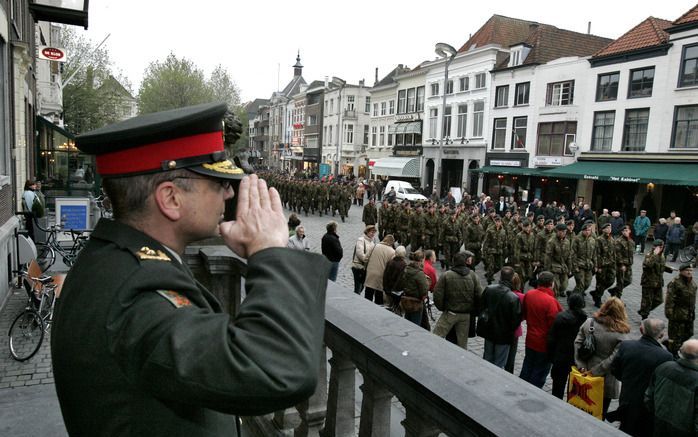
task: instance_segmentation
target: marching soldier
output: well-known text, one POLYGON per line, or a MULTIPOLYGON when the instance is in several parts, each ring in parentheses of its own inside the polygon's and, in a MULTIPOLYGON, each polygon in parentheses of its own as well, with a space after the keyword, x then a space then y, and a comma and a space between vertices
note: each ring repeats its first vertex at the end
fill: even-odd
POLYGON ((522 223, 523 230, 516 235, 514 249, 513 264, 516 271, 519 275, 523 285, 531 279, 533 272, 533 261, 536 238, 532 231, 532 225, 526 218, 522 223))
POLYGON ((435 205, 431 203, 428 211, 424 218, 425 239, 424 244, 425 249, 429 249, 437 251, 438 245, 438 239, 440 228, 440 224, 441 220, 439 215, 437 214, 435 205))
POLYGON ((398 207, 397 211, 399 212, 397 215, 396 225, 398 229, 400 244, 407 246, 409 243, 409 225, 410 217, 413 212, 410 203, 407 201, 403 201, 402 207, 398 207))
POLYGON ((465 248, 474 254, 472 266, 473 269, 482 261, 482 244, 484 239, 485 231, 481 223, 480 215, 476 213, 472 217, 469 224, 465 227, 465 234, 463 237, 465 248))
POLYGON ((368 202, 363 208, 362 216, 362 220, 366 226, 373 225, 377 224, 377 210, 375 206, 375 202, 373 197, 371 197, 368 202))
POLYGON ((596 240, 592 235, 592 224, 585 224, 582 228, 581 233, 573 240, 571 265, 575 280, 575 287, 573 292, 580 293, 584 295, 589 287, 595 270, 595 261, 597 250, 596 245, 596 240))
POLYGON ((631 283, 632 277, 632 266, 634 258, 635 246, 634 240, 630 238, 630 226, 624 226, 621 235, 615 240, 616 260, 616 286, 608 291, 613 295, 621 299, 623 290, 631 283))
POLYGON ((595 306, 601 307, 601 298, 606 290, 612 285, 615 279, 616 258, 614 241, 611 235, 611 223, 606 223, 601 230, 601 234, 597 239, 597 256, 596 289, 591 293, 595 306))
POLYGON ((668 320, 669 351, 676 355, 683 342, 692 337, 694 330, 693 328, 695 315, 696 293, 697 287, 693 279, 692 273, 693 269, 691 263, 683 263, 679 269, 679 275, 668 284, 667 289, 665 307, 665 314, 668 320))
POLYGON ((494 224, 487 228, 483 243, 483 252, 485 257, 486 275, 488 285, 494 281, 494 275, 500 270, 503 265, 504 260, 503 258, 507 242, 506 233, 502 225, 501 217, 497 216, 494 219, 494 224))
POLYGON ((548 240, 553 236, 554 232, 554 223, 552 219, 547 219, 545 222, 545 226, 543 230, 539 232, 536 236, 536 243, 534 255, 534 267, 543 266, 545 258, 545 254, 548 240))
POLYGON ((548 240, 546 247, 546 251, 544 263, 544 269, 553 273, 555 277, 556 296, 563 296, 567 291, 569 267, 569 263, 571 254, 570 240, 566 238, 567 228, 565 224, 559 223, 556 227, 556 235, 548 240))
POLYGON ((666 266, 666 260, 663 253, 664 247, 664 242, 658 239, 653 241, 653 250, 646 254, 643 261, 643 270, 640 283, 642 290, 641 306, 638 312, 643 319, 647 318, 652 310, 653 310, 663 302, 662 289, 664 284, 663 277, 664 272, 672 272, 673 270, 666 266))
POLYGON ((454 212, 449 215, 448 214, 442 223, 441 236, 441 243, 443 247, 444 257, 444 261, 446 265, 446 269, 453 265, 453 255, 459 252, 460 240, 460 227, 457 221, 457 214, 454 212))
POLYGON ((422 212, 422 205, 418 204, 415 211, 411 214, 408 225, 410 241, 410 251, 413 252, 422 247, 425 235, 425 227, 424 216, 422 212))

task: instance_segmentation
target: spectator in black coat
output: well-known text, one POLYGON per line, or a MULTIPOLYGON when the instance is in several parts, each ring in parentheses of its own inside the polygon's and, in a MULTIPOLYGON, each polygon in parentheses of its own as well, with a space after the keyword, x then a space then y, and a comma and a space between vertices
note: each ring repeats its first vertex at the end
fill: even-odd
POLYGON ((642 321, 640 330, 643 335, 639 340, 628 340, 621 343, 611 366, 611 372, 622 384, 618 410, 607 417, 610 421, 616 415, 621 422, 620 430, 632 436, 651 436, 654 428, 654 415, 646 409, 643 401, 644 395, 654 371, 660 364, 673 359, 672 354, 665 349, 660 343, 666 332, 666 325, 662 320, 649 318, 642 321))
POLYGON ((547 349, 550 361, 553 363, 551 371, 551 376, 553 381, 552 394, 562 400, 563 399, 568 376, 574 363, 574 341, 582 324, 587 320, 587 316, 584 310, 585 303, 583 294, 579 293, 572 293, 567 299, 569 309, 561 312, 557 315, 551 328, 548 333, 547 343, 548 343, 547 349))
POLYGON ((665 218, 660 218, 659 223, 655 226, 653 235, 655 239, 663 240, 666 244, 667 231, 668 232, 669 227, 665 218))
POLYGON ((618 237, 621 233, 622 230, 625 225, 623 218, 621 216, 620 212, 616 211, 612 211, 612 217, 610 221, 612 228, 612 233, 613 237, 618 237))
POLYGON ((327 233, 323 235, 321 242, 321 250, 323 255, 333 264, 330 272, 329 279, 336 282, 338 272, 339 264, 343 256, 343 249, 339 237, 336 232, 337 228, 337 222, 331 221, 326 226, 327 233))

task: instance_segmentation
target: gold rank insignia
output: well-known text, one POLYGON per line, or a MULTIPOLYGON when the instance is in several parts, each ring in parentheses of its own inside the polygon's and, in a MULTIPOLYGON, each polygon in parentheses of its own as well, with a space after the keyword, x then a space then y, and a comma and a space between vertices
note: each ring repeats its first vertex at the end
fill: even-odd
POLYGON ((146 246, 144 246, 135 254, 138 259, 143 260, 155 260, 162 261, 171 262, 171 260, 166 254, 159 250, 155 250, 151 249, 146 246))
POLYGON ((219 173, 230 174, 244 174, 243 170, 235 165, 231 160, 224 160, 219 162, 213 163, 206 163, 202 164, 202 168, 209 170, 219 173))
POLYGON ((174 291, 170 290, 157 290, 158 295, 159 294, 171 303, 175 308, 179 308, 193 305, 192 304, 191 301, 186 297, 174 291))

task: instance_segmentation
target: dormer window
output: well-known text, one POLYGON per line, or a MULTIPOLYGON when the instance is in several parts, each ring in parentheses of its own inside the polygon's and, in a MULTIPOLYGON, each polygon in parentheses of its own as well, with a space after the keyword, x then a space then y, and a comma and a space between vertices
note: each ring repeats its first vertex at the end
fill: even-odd
POLYGON ((527 45, 523 44, 517 44, 519 45, 512 46, 510 54, 508 67, 513 67, 521 65, 525 60, 531 49, 531 47, 527 45))

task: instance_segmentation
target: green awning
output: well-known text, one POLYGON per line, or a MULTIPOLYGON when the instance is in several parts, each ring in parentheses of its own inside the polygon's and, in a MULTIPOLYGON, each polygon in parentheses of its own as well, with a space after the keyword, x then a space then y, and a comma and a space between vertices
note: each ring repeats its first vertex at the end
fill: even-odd
POLYGON ((547 169, 536 168, 520 167, 496 166, 483 166, 482 168, 476 169, 470 171, 485 173, 489 173, 507 175, 536 176, 542 176, 547 175, 547 169))
POLYGON ((545 175, 553 177, 591 180, 621 182, 638 183, 645 184, 649 183, 671 185, 698 186, 698 163, 665 163, 631 162, 585 161, 579 161, 569 165, 544 171, 545 175))
POLYGON ((43 125, 50 129, 55 131, 64 136, 70 140, 75 140, 75 135, 69 132, 57 125, 53 123, 41 116, 37 116, 36 118, 39 124, 43 125))

